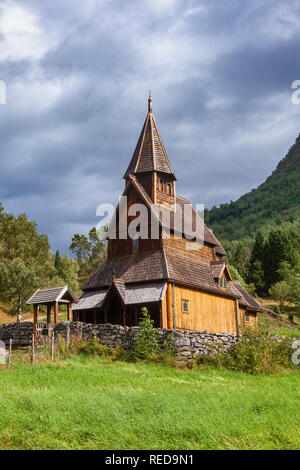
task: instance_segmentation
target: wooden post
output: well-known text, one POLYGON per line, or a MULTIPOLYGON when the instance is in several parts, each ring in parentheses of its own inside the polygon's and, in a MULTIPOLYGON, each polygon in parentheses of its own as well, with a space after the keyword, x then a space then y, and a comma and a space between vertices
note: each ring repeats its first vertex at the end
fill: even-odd
POLYGON ((67 325, 67 329, 66 344, 68 350, 70 347, 70 327, 71 326, 67 325))
POLYGON ((67 320, 70 321, 71 321, 71 303, 68 303, 67 306, 67 320))
POLYGON ((237 298, 235 301, 235 306, 236 322, 236 334, 238 338, 240 337, 239 322, 239 303, 237 298))
POLYGON ((55 342, 55 334, 53 330, 52 334, 51 343, 51 358, 52 362, 54 360, 54 356, 55 342))
POLYGON ((108 307, 106 302, 105 304, 104 309, 104 323, 108 323, 108 318, 107 311, 108 307))
POLYGON ((12 337, 9 342, 9 347, 8 362, 8 368, 10 368, 11 363, 12 347, 12 341, 13 343, 12 337))
POLYGON ((51 322, 51 305, 47 305, 47 326, 49 329, 49 325, 51 322))
POLYGON ((36 336, 37 335, 33 334, 32 339, 32 348, 31 363, 34 364, 35 358, 35 348, 36 336))
POLYGON ((35 347, 37 344, 37 328, 38 310, 38 305, 35 304, 34 307, 33 325, 34 345, 35 347))
POLYGON ((167 288, 167 328, 169 329, 173 329, 173 297, 172 284, 168 283, 167 288))
POLYGON ((58 304, 59 303, 55 302, 54 307, 54 324, 57 324, 58 322, 58 304))

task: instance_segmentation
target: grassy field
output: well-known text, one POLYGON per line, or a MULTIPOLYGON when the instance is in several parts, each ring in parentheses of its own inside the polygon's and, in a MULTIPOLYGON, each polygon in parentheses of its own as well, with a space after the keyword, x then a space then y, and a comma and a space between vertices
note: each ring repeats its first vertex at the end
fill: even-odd
MULTIPOLYGON (((285 305, 283 309, 281 314, 277 318, 273 318, 266 313, 259 313, 259 324, 264 326, 271 334, 287 336, 296 337, 300 338, 300 318, 294 315, 294 323, 290 322, 288 318, 288 313, 294 310, 289 305, 285 305)), ((274 310, 274 307, 280 303, 271 299, 266 299, 260 298, 259 301, 262 306, 267 309, 274 310)))
POLYGON ((88 357, 80 356, 59 362, 34 365, 15 365, 9 370, 0 367, 0 449, 300 449, 300 409, 300 375, 294 372, 286 373, 276 376, 254 376, 228 371, 220 371, 209 369, 181 370, 158 364, 115 362, 103 357, 88 357))

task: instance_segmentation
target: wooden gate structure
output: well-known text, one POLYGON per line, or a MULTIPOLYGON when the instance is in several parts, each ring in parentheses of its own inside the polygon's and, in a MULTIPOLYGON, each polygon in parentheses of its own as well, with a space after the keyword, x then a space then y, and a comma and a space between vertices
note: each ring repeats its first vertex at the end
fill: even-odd
POLYGON ((47 325, 49 328, 51 323, 55 324, 54 325, 58 323, 58 305, 67 305, 67 320, 71 322, 72 304, 74 303, 78 303, 78 299, 68 285, 65 286, 46 289, 38 289, 27 302, 27 305, 33 305, 34 309, 33 322, 33 327, 35 342, 35 346, 37 343, 37 331, 38 317, 39 305, 43 305, 47 306, 47 325), (51 318, 52 306, 53 308, 53 322, 51 322, 51 318))

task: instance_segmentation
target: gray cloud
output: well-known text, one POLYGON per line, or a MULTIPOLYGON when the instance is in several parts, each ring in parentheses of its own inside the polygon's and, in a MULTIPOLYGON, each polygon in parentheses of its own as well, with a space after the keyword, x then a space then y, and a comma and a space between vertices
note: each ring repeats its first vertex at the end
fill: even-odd
POLYGON ((286 152, 297 135, 300 108, 291 103, 291 81, 300 78, 300 71, 296 61, 299 48, 299 4, 294 0, 285 5, 276 0, 255 0, 247 3, 241 0, 200 2, 172 0, 114 1, 109 2, 89 0, 85 2, 48 0, 6 1, 1 3, 0 16, 0 78, 7 83, 7 104, 0 107, 0 200, 8 210, 18 213, 25 211, 37 221, 39 230, 49 233, 52 247, 66 252, 73 232, 86 232, 97 223, 96 208, 100 202, 116 202, 123 189, 122 177, 130 159, 145 117, 147 90, 152 90, 154 112, 170 159, 178 180, 178 192, 198 203, 203 202, 207 207, 234 199, 263 182, 286 152))

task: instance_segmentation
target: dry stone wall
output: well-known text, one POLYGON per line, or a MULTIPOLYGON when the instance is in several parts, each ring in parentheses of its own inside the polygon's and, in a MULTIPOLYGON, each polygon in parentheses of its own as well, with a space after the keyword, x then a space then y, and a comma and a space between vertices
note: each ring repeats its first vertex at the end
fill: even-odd
MULTIPOLYGON (((162 329, 158 329, 162 347, 166 342, 170 342, 170 337, 173 345, 175 354, 180 361, 187 361, 202 354, 212 354, 221 346, 224 351, 227 351, 234 347, 238 340, 236 337, 229 333, 218 333, 194 331, 185 331, 162 329)), ((102 324, 97 325, 74 322, 67 323, 63 322, 56 325, 54 329, 56 335, 67 336, 67 327, 69 326, 71 336, 81 336, 85 338, 90 338, 96 335, 103 344, 110 347, 114 347, 118 346, 128 351, 133 349, 136 336, 140 327, 126 327, 118 325, 102 324)), ((18 324, 0 325, 0 340, 4 341, 7 345, 11 337, 13 340, 13 346, 25 346, 31 344, 33 329, 32 323, 28 322, 18 324)))
POLYGON ((33 322, 22 322, 18 323, 4 324, 0 325, 0 340, 5 342, 6 346, 8 344, 10 339, 12 338, 14 347, 19 346, 26 346, 31 344, 33 332, 33 322))

